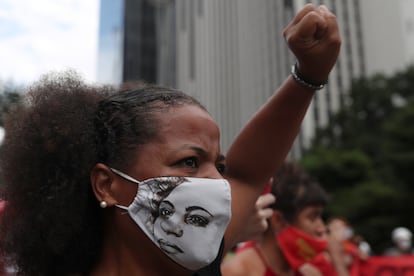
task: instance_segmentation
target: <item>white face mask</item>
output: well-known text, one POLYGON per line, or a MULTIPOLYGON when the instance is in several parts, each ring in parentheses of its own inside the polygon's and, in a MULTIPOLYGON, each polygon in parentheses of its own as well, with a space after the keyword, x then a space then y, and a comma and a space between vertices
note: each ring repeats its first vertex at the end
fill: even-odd
POLYGON ((400 239, 396 241, 397 246, 400 250, 405 251, 409 251, 412 245, 411 242, 411 240, 407 239, 400 239))
POLYGON ((349 227, 345 227, 347 228, 344 228, 342 233, 344 240, 348 240, 352 238, 354 234, 353 229, 349 227))
POLYGON ((133 202, 127 207, 119 205, 115 206, 128 211, 129 215, 151 240, 158 247, 173 260, 186 268, 194 271, 204 267, 213 262, 218 254, 224 233, 231 217, 231 194, 229 182, 224 179, 215 179, 184 177, 161 177, 148 179, 141 182, 115 169, 111 168, 114 173, 127 180, 139 185, 138 190, 133 202))

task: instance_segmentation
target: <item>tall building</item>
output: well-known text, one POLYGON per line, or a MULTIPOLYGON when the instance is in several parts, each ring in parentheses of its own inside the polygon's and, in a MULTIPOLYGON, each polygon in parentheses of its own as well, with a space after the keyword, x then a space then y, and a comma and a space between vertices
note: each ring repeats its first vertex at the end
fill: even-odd
MULTIPOLYGON (((156 49, 155 56, 149 55, 156 65, 155 81, 162 84, 176 87, 198 98, 207 108, 218 123, 222 131, 222 146, 224 153, 235 136, 250 117, 282 83, 289 75, 294 59, 287 47, 282 34, 284 28, 303 5, 310 2, 317 5, 324 4, 337 15, 343 40, 339 59, 330 76, 329 82, 325 89, 317 92, 304 120, 301 130, 291 151, 292 157, 299 157, 304 148, 309 146, 317 128, 325 126, 329 121, 333 113, 346 103, 346 95, 354 78, 379 72, 389 74, 403 68, 414 61, 414 2, 409 0, 347 0, 257 0, 127 0, 126 2, 147 2, 155 11, 147 14, 155 18, 155 43, 151 49, 156 49)), ((134 54, 143 62, 143 52, 137 52, 138 47, 124 47, 123 50, 133 54, 123 53, 124 60, 134 54)), ((123 31, 133 32, 125 19, 123 31)), ((111 3, 122 0, 101 0, 111 3)), ((132 14, 129 8, 123 8, 132 14)))
POLYGON ((97 76, 98 81, 102 83, 114 84, 118 84, 122 82, 123 51, 124 23, 124 1, 101 0, 100 5, 100 19, 98 41, 98 53, 97 76))
POLYGON ((179 23, 177 55, 177 86, 199 98, 207 107, 218 122, 222 130, 222 147, 225 152, 234 137, 245 123, 266 100, 288 75, 293 59, 289 54, 282 36, 283 27, 285 23, 293 14, 293 6, 286 1, 250 1, 246 0, 238 1, 213 1, 195 2, 191 3, 183 1, 177 3, 177 17, 189 19, 179 23), (193 16, 189 16, 195 8, 198 12, 193 16))
POLYGON ((363 45, 365 57, 366 74, 370 75, 379 72, 387 74, 391 74, 397 70, 401 70, 409 65, 414 63, 414 1, 410 0, 395 0, 391 1, 383 0, 365 0, 353 2, 360 2, 361 14, 361 27, 363 35, 363 45))
POLYGON ((157 81, 157 55, 156 40, 155 7, 145 0, 101 0, 100 5, 100 21, 98 49, 98 67, 97 71, 98 81, 102 83, 117 84, 125 82, 140 80, 153 83, 157 81))
POLYGON ((368 76, 379 72, 389 74, 403 68, 413 62, 414 2, 409 0, 397 0, 392 2, 385 0, 351 0, 347 1, 339 0, 262 0, 258 1, 240 0, 212 0, 206 1, 176 0, 177 23, 177 87, 198 97, 208 108, 220 124, 222 131, 223 150, 227 149, 231 141, 247 120, 283 81, 288 75, 294 59, 287 48, 282 36, 282 30, 305 3, 324 4, 336 14, 343 40, 340 56, 325 89, 318 91, 307 113, 296 141, 291 151, 292 157, 299 157, 304 148, 309 146, 317 128, 326 126, 334 113, 344 104, 353 79, 362 76, 368 76))

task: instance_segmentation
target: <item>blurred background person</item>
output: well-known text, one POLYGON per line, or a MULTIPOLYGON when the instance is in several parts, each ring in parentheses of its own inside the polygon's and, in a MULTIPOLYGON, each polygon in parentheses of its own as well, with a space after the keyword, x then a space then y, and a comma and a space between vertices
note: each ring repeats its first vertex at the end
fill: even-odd
POLYGON ((366 239, 361 235, 357 234, 355 234, 352 238, 352 242, 357 245, 360 258, 362 259, 366 259, 370 256, 372 255, 372 250, 370 245, 366 239))
POLYGON ((276 196, 276 202, 270 206, 275 210, 268 222, 268 228, 260 239, 256 241, 248 241, 238 248, 234 256, 225 260, 222 264, 222 270, 223 276, 274 275, 348 275, 340 255, 341 247, 334 242, 328 245, 326 229, 322 216, 323 211, 328 201, 328 196, 321 186, 296 164, 292 162, 285 162, 281 169, 276 173, 271 190, 272 194, 276 196))
POLYGON ((262 239, 264 232, 269 228, 268 219, 273 215, 273 210, 270 206, 276 202, 276 198, 271 192, 270 194, 270 189, 273 179, 271 179, 262 196, 260 196, 256 202, 255 207, 251 211, 251 213, 247 220, 243 229, 239 233, 239 242, 225 255, 225 259, 231 258, 240 246, 243 246, 244 242, 249 241, 259 241, 262 239))
POLYGON ((391 238, 393 243, 393 246, 385 250, 384 255, 394 256, 407 255, 414 254, 414 249, 412 246, 412 233, 408 228, 404 227, 398 227, 393 230, 391 234, 391 238))
POLYGON ((342 261, 351 275, 360 275, 360 261, 367 259, 370 254, 371 249, 369 244, 364 240, 362 236, 356 235, 352 226, 348 220, 342 217, 336 216, 329 218, 327 226, 330 239, 332 239, 339 243, 341 247, 341 253, 342 261))

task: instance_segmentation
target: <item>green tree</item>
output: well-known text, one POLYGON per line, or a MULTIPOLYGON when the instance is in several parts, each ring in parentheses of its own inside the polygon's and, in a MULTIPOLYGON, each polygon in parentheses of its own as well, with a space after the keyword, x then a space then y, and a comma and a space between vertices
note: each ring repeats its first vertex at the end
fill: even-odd
POLYGON ((382 148, 386 153, 384 162, 388 164, 392 164, 392 174, 393 178, 389 180, 396 189, 400 190, 401 196, 399 203, 401 211, 399 215, 401 218, 402 223, 411 229, 414 229, 414 222, 412 218, 412 215, 414 211, 414 204, 413 200, 414 196, 414 175, 413 171, 414 165, 414 129, 412 125, 414 121, 414 100, 410 100, 404 107, 399 110, 388 119, 384 126, 384 135, 386 139, 384 139, 382 148))
POLYGON ((328 208, 328 215, 337 215, 344 216, 352 222, 357 231, 367 238, 377 253, 381 253, 384 248, 390 240, 390 233, 393 228, 400 225, 406 226, 414 230, 414 222, 410 216, 414 210, 414 204, 413 200, 414 192, 412 168, 414 163, 414 130, 411 126, 414 121, 414 67, 412 66, 392 76, 376 75, 369 78, 361 78, 354 81, 348 94, 347 103, 333 117, 329 125, 323 129, 319 129, 310 149, 305 153, 301 161, 304 167, 321 182, 332 196, 332 200, 328 208))
POLYGON ((18 103, 21 98, 21 91, 23 90, 21 85, 18 85, 11 81, 9 81, 5 82, 0 80, 0 126, 4 126, 4 115, 12 108, 13 104, 18 103))
MULTIPOLYGON (((4 117, 7 112, 12 108, 15 103, 19 102, 21 98, 21 94, 18 92, 22 90, 21 86, 15 85, 12 81, 4 82, 0 80, 0 126, 1 128, 4 124, 4 117)), ((4 129, 2 129, 2 135, 0 143, 0 146, 4 138, 3 136, 4 134, 4 129)), ((0 186, 2 185, 3 181, 2 176, 0 171, 0 186)))

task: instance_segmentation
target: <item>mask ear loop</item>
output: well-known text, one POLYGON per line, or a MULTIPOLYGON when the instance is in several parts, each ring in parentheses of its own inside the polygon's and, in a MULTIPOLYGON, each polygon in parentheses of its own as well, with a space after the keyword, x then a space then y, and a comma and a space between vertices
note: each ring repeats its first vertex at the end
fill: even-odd
MULTIPOLYGON (((121 177, 122 178, 126 180, 134 183, 138 185, 141 183, 141 182, 122 172, 116 169, 110 167, 110 170, 114 173, 121 177)), ((119 208, 127 211, 129 210, 128 207, 116 204, 114 205, 119 208)))
POLYGON ((124 178, 124 179, 134 183, 138 185, 141 183, 141 182, 122 172, 116 169, 112 168, 110 168, 111 171, 121 177, 124 178))

